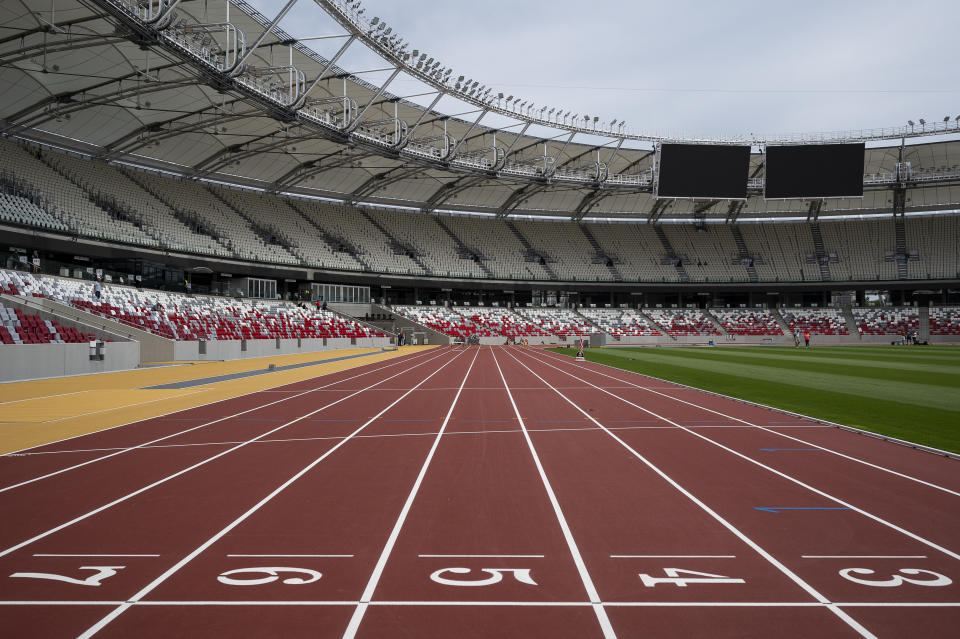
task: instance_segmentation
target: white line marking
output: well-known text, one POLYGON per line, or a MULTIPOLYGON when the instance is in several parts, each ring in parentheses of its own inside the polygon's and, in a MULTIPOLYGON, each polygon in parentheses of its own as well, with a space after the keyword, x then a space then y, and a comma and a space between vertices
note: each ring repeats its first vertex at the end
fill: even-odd
MULTIPOLYGON (((210 457, 121 497, 95 509, 8 548, 0 552, 0 557, 5 556, 21 548, 79 522, 175 478, 202 466, 260 439, 300 421, 363 392, 362 389, 285 423, 252 439, 210 457)), ((397 373, 392 376, 374 383, 371 387, 400 375, 431 361, 437 358, 432 358, 397 373)), ((341 442, 330 450, 334 450, 345 442, 341 442)))
POLYGON ((81 391, 77 391, 65 393, 43 396, 32 397, 2 402, 0 402, 0 405, 4 405, 35 400, 46 399, 57 397, 61 397, 66 396, 88 392, 91 390, 83 390, 81 391))
MULTIPOLYGON (((817 488, 711 439, 700 433, 694 431, 615 394, 597 387, 597 389, 625 403, 674 425, 696 437, 795 484, 873 520, 960 561, 960 554, 937 544, 867 511, 817 488)), ((589 383, 573 374, 542 360, 531 357, 531 359, 576 379, 589 383)))
MULTIPOLYGON (((595 373, 621 382, 672 400, 684 404, 739 422, 748 426, 786 438, 870 467, 956 496, 960 496, 960 492, 884 467, 825 447, 787 434, 766 426, 762 426, 679 398, 657 391, 651 388, 633 384, 626 380, 594 370, 588 369, 595 373)), ((709 391, 705 391, 688 386, 683 386, 682 389, 698 390, 738 401, 746 401, 709 391)), ((746 402, 752 405, 770 409, 783 413, 780 409, 751 402, 746 402)))
MULTIPOLYGON (((113 457, 129 451, 138 449, 224 421, 258 410, 282 403, 327 387, 388 368, 404 362, 409 363, 409 358, 400 362, 394 360, 390 364, 327 384, 317 389, 312 389, 258 406, 250 409, 212 420, 199 425, 134 446, 120 449, 113 453, 89 460, 21 482, 0 488, 1 493, 57 475, 113 457)), ((179 409, 173 413, 192 409, 179 409)), ((14 452, 7 455, 14 455, 14 452)))
POLYGON ((160 554, 58 554, 36 553, 31 556, 38 557, 160 557, 160 554))
MULTIPOLYGON (((88 629, 77 639, 88 639, 134 604, 139 601, 176 572, 256 512, 275 497, 350 440, 349 436, 334 446, 283 483, 252 507, 151 582, 88 629)), ((353 434, 359 433, 370 424, 376 420, 459 357, 458 353, 420 381, 386 407, 355 430, 353 434)), ((305 418, 323 409, 319 409, 300 418, 305 418)), ((441 352, 437 357, 445 356, 447 352, 441 352)), ((408 368, 397 375, 412 370, 408 368)))
POLYGON ((524 436, 558 522, 589 599, 594 604, 593 608, 605 638, 612 639, 616 636, 611 623, 602 605, 599 594, 588 571, 562 510, 540 460, 529 433, 526 428, 525 422, 519 411, 510 388, 506 380, 493 349, 490 350, 512 407, 523 432, 524 436))
MULTIPOLYGON (((85 437, 92 434, 105 432, 140 422, 145 420, 138 419, 133 421, 120 424, 89 433, 83 433, 44 443, 38 444, 4 454, 0 457, 15 456, 40 447, 47 446, 85 437)), ((410 362, 430 353, 432 351, 423 351, 410 355, 381 361, 390 361, 392 363, 385 366, 362 373, 353 377, 349 377, 339 381, 345 381, 398 364, 404 362, 410 362)), ((165 413, 160 413, 149 418, 150 419, 158 419, 186 411, 187 410, 192 410, 231 400, 245 394, 242 393, 222 399, 218 399, 195 406, 188 409, 178 409, 165 413)), ((300 384, 315 379, 320 376, 297 382, 292 382, 286 385, 300 384)), ((327 387, 325 386, 305 392, 319 391, 327 387)), ((381 362, 372 362, 367 365, 372 366, 381 362)), ((265 407, 277 402, 271 402, 260 407, 265 407)), ((291 399, 296 396, 292 396, 285 399, 291 399)), ((295 391, 286 391, 289 392, 297 392, 295 391)))
POLYGON ((732 559, 737 557, 734 555, 610 555, 611 558, 715 558, 732 559))
POLYGON ((351 554, 227 554, 227 558, 352 558, 355 556, 351 554))
MULTIPOLYGON (((215 600, 199 601, 152 600, 133 602, 132 606, 337 606, 357 606, 358 601, 296 600, 287 601, 279 600, 215 600)), ((370 601, 369 606, 419 606, 508 607, 519 606, 528 607, 586 607, 595 605, 590 602, 521 601, 389 601, 370 601)), ((819 602, 710 602, 692 601, 688 602, 644 601, 640 602, 602 602, 603 607, 827 607, 819 602)), ((70 606, 74 605, 115 606, 131 602, 82 600, 78 601, 52 600, 0 600, 0 606, 70 606)), ((840 607, 960 607, 960 602, 838 602, 831 604, 840 607)))
MULTIPOLYGON (((678 483, 579 406, 562 393, 554 389, 556 394, 605 432, 639 460, 733 534, 819 602, 823 604, 862 636, 871 639, 876 639, 874 635, 855 620, 833 604, 822 594, 788 568, 731 523, 678 483)), ((548 382, 509 352, 508 355, 526 369, 548 387, 553 388, 548 382)), ((557 368, 536 358, 531 358, 538 363, 557 368)), ((663 418, 643 408, 642 410, 656 417, 663 418)), ((561 371, 578 380, 574 375, 561 371)))
POLYGON ((361 600, 356 607, 343 635, 344 639, 353 639, 360 625, 387 563, 424 478, 441 440, 443 434, 480 352, 478 347, 474 356, 445 416, 444 420, 424 461, 417 477, 411 489, 361 596, 361 600))
POLYGON ((544 558, 544 555, 516 554, 513 555, 509 554, 419 554, 418 558, 544 558))
POLYGON ((802 558, 809 559, 924 559, 929 558, 925 555, 801 555, 802 558))

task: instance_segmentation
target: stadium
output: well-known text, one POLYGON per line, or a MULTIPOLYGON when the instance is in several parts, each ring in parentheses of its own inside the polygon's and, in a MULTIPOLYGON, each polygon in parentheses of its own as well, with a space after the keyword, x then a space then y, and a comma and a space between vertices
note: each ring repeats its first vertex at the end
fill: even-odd
MULTIPOLYGON (((960 114, 927 111, 955 98, 950 66, 932 66, 934 89, 820 90, 602 87, 608 45, 632 37, 634 14, 596 18, 555 9, 536 30, 526 21, 542 7, 395 6, 370 0, 17 0, 0 5, 0 427, 0 591, 0 621, 7 637, 625 638, 630 637, 951 637, 960 619, 960 114), (833 116, 801 99, 853 101, 857 94, 906 117, 895 127, 861 111, 833 116), (541 79, 497 61, 533 53, 549 68, 541 79), (566 58, 547 53, 591 33, 595 49, 566 58), (804 128, 806 133, 750 133, 786 121, 804 128)), ((652 78, 710 67, 682 50, 699 37, 719 61, 726 51, 694 23, 686 36, 655 7, 645 16, 678 44, 667 56, 637 55, 652 78)), ((837 67, 856 55, 853 44, 829 50, 837 67)), ((758 48, 782 64, 768 40, 758 48)))

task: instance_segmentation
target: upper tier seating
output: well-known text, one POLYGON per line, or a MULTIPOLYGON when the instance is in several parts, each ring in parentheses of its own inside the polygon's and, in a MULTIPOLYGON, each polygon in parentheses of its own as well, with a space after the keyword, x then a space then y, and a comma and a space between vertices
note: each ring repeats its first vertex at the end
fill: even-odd
MULTIPOLYGON (((168 177, 47 150, 40 152, 0 138, 0 176, 11 196, 0 199, 0 222, 117 243, 286 265, 399 274, 542 281, 555 277, 563 281, 614 282, 618 273, 625 282, 681 282, 685 275, 692 282, 740 282, 750 277, 738 258, 742 251, 756 258, 754 270, 761 282, 820 282, 823 277, 814 257, 816 250, 809 222, 738 223, 743 242, 739 247, 728 225, 707 224, 701 233, 692 224, 660 224, 511 220, 520 238, 503 219, 457 215, 431 216, 415 212, 371 209, 365 213, 354 206, 235 190, 182 178, 168 177), (683 261, 683 270, 662 262, 668 252, 657 231, 683 261), (599 255, 612 259, 610 269, 599 255)), ((821 218, 818 224, 831 280, 898 280, 895 220, 834 220, 821 218)), ((904 217, 907 279, 960 278, 960 214, 904 217)))
POLYGON ((631 309, 581 308, 579 312, 604 332, 618 339, 623 336, 658 336, 663 334, 638 312, 631 309))
POLYGON ((58 343, 86 343, 95 339, 95 335, 82 333, 74 327, 61 326, 56 320, 43 320, 39 315, 26 313, 19 308, 10 308, 0 305, 0 344, 35 344, 58 343))
POLYGON ((783 335, 783 332, 776 318, 770 313, 761 309, 718 309, 711 309, 711 313, 714 315, 726 332, 732 335, 755 336, 770 336, 783 335))
POLYGON ((801 335, 807 332, 813 335, 848 335, 849 333, 842 311, 831 308, 814 308, 810 309, 796 309, 780 311, 789 328, 790 332, 801 335))
POLYGON ((701 311, 693 309, 652 309, 646 311, 647 315, 662 328, 664 332, 675 337, 684 336, 709 336, 721 334, 714 323, 701 311))
POLYGON ((467 338, 474 335, 481 337, 488 337, 494 334, 488 329, 478 325, 459 314, 454 312, 443 306, 393 306, 394 311, 416 322, 446 335, 454 337, 467 338))
POLYGON ((552 334, 508 310, 494 307, 463 307, 454 309, 475 323, 495 333, 509 338, 520 339, 527 337, 549 336, 552 334))
POLYGON ((571 310, 554 308, 548 308, 516 307, 514 312, 544 330, 565 340, 571 336, 588 336, 597 330, 594 326, 571 310))
POLYGON ((935 307, 930 309, 929 314, 929 335, 960 335, 960 307, 935 307))
POLYGON ((342 338, 384 337, 383 333, 337 314, 312 307, 303 308, 289 302, 242 300, 204 296, 190 296, 174 293, 103 284, 101 299, 97 300, 94 295, 92 282, 52 277, 38 277, 23 273, 0 270, 0 288, 9 293, 27 296, 39 295, 165 338, 182 341, 290 338, 342 338))
POLYGON ((890 307, 877 309, 869 308, 854 308, 853 312, 857 325, 864 335, 903 335, 909 331, 918 331, 920 320, 918 311, 911 307, 890 307))

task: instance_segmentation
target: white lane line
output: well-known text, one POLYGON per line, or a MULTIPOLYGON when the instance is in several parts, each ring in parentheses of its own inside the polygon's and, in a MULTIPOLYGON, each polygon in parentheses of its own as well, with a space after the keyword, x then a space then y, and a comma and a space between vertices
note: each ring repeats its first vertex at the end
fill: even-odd
MULTIPOLYGON (((812 486, 800 480, 709 438, 704 435, 649 410, 614 393, 595 387, 600 391, 648 414, 652 415, 672 424, 696 437, 776 475, 818 495, 856 512, 955 559, 960 560, 960 554, 937 544, 921 536, 828 493, 812 486)), ((541 364, 547 366, 575 379, 589 383, 573 374, 542 360, 531 358, 541 364)))
POLYGON ((89 392, 91 390, 83 390, 81 391, 77 391, 65 393, 43 396, 32 397, 2 402, 0 402, 0 405, 5 405, 36 400, 47 399, 56 397, 60 397, 89 392))
MULTIPOLYGON (((823 604, 864 638, 876 639, 874 635, 855 620, 829 601, 829 599, 779 561, 771 554, 672 478, 579 406, 558 390, 554 389, 561 398, 605 432, 645 465, 752 549, 817 601, 823 604)), ((553 388, 547 381, 512 354, 508 353, 515 361, 540 380, 547 387, 553 388)), ((537 363, 550 365, 534 358, 537 363)), ((644 409, 647 413, 659 417, 653 413, 644 409)))
MULTIPOLYGON (((298 422, 363 392, 362 389, 285 423, 252 439, 214 455, 132 492, 84 514, 8 548, 0 552, 0 557, 5 556, 40 539, 44 538, 132 498, 153 488, 222 457, 251 443, 298 422)), ((371 387, 400 375, 431 361, 433 358, 399 372, 392 376, 374 383, 371 387)))
POLYGON ((481 351, 478 347, 463 379, 452 401, 441 426, 427 455, 382 551, 343 635, 344 639, 353 639, 361 623, 390 556, 431 462, 439 445, 440 441, 478 356, 481 351))
MULTIPOLYGON (((48 442, 28 447, 0 455, 0 458, 8 456, 15 456, 37 448, 48 446, 68 441, 85 437, 94 433, 83 433, 48 442)), ((235 399, 243 394, 222 399, 218 399, 185 409, 178 409, 164 413, 160 413, 149 418, 150 420, 159 419, 189 410, 193 410, 235 399)), ((358 377, 368 373, 377 371, 399 363, 415 360, 430 353, 432 351, 423 351, 408 356, 404 356, 387 360, 393 363, 385 366, 362 373, 354 377, 358 377)), ((101 433, 116 429, 143 421, 138 419, 133 421, 113 426, 96 431, 95 433, 101 433)), ((292 382, 287 385, 299 384, 312 380, 308 379, 297 382, 292 382)), ((304 392, 313 392, 326 388, 326 386, 310 390, 304 392)), ((339 381, 347 381, 354 378, 349 377, 339 381)), ((375 365, 380 362, 371 362, 369 366, 375 365)), ((272 404, 266 404, 260 407, 272 406, 272 404)), ((286 399, 291 399, 296 396, 291 396, 286 399)), ((297 392, 295 391, 283 391, 286 392, 297 392)))
MULTIPOLYGON (((358 601, 314 600, 214 600, 198 601, 153 600, 133 602, 134 607, 151 606, 159 607, 190 606, 356 606, 358 601)), ((583 607, 594 606, 592 602, 524 601, 385 601, 368 602, 370 606, 393 607, 406 606, 429 607, 459 606, 464 607, 583 607)), ((628 602, 603 602, 603 607, 827 607, 819 602, 754 602, 654 601, 628 602)), ((116 606, 129 602, 85 600, 74 601, 62 600, 0 600, 0 606, 116 606)), ((839 602, 831 604, 840 607, 887 607, 948 608, 960 607, 960 602, 839 602)))
POLYGON ((925 555, 801 555, 801 558, 810 559, 924 559, 929 558, 925 555))
MULTIPOLYGON (((334 446, 295 474, 241 515, 159 576, 80 635, 77 639, 88 639, 133 605, 141 600, 158 586, 192 560, 259 510, 270 501, 349 441, 352 437, 348 437, 334 446)), ((357 434, 384 414, 453 362, 459 358, 459 352, 428 375, 355 430, 352 434, 357 434)), ((446 355, 446 352, 441 352, 438 357, 446 355)), ((411 370, 407 369, 398 374, 411 370)))
POLYGON ((456 554, 419 554, 418 558, 544 558, 545 556, 541 554, 456 554))
POLYGON ((38 557, 84 557, 88 558, 93 557, 123 557, 127 558, 134 557, 160 557, 160 554, 62 554, 40 553, 36 553, 31 556, 38 557))
MULTIPOLYGON (((324 388, 394 366, 401 362, 394 360, 393 363, 371 370, 322 386, 318 389, 311 389, 292 396, 273 401, 250 409, 212 420, 196 426, 131 447, 120 448, 116 452, 86 461, 14 484, 0 488, 1 493, 95 463, 130 451, 140 449, 177 436, 181 435, 258 410, 282 403, 324 388)), ((19 453, 10 453, 6 456, 15 456, 19 453)), ((193 409, 180 409, 176 412, 193 409)), ((409 363, 409 360, 404 360, 404 363, 409 363)))
POLYGON ((610 555, 611 558, 712 558, 733 559, 737 557, 734 555, 610 555))
MULTIPOLYGON (((636 385, 626 380, 594 370, 588 369, 592 372, 672 400, 684 404, 730 419, 751 427, 800 443, 807 445, 857 463, 948 493, 960 497, 960 491, 956 491, 859 458, 792 436, 769 427, 760 425, 708 408, 704 406, 675 397, 644 386, 636 385)), ((753 405, 765 408, 778 409, 748 402, 753 405)), ((692 387, 683 387, 683 389, 700 390, 692 387)))
POLYGON ((227 558, 353 558, 354 554, 227 554, 227 558))
POLYGON ((494 349, 490 350, 512 407, 523 432, 528 447, 562 532, 572 558, 602 630, 605 639, 615 639, 616 635, 608 616, 601 603, 601 599, 591 577, 570 529, 551 484, 548 479, 538 454, 515 401, 509 385, 506 380, 495 354, 494 349))

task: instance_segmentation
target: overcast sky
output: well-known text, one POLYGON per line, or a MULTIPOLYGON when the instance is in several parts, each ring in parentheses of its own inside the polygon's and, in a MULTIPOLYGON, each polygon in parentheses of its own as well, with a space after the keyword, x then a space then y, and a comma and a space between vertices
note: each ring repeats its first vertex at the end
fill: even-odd
MULTIPOLYGON (((675 136, 759 135, 897 126, 921 118, 933 121, 960 115, 960 4, 955 0, 849 2, 814 0, 799 2, 729 0, 722 2, 675 0, 664 2, 597 0, 479 0, 363 0, 366 16, 378 16, 414 46, 451 68, 490 87, 537 103, 601 117, 602 121, 626 119, 631 130, 675 136)), ((311 0, 301 0, 282 26, 298 38, 333 33, 334 29, 311 0)), ((353 52, 341 65, 348 69, 377 68, 375 61, 353 52)), ((422 85, 401 77, 390 88, 403 96, 421 91, 422 85)), ((284 3, 279 0, 252 0, 269 17, 284 3)), ((316 41, 313 48, 328 56, 334 41, 316 41)))

